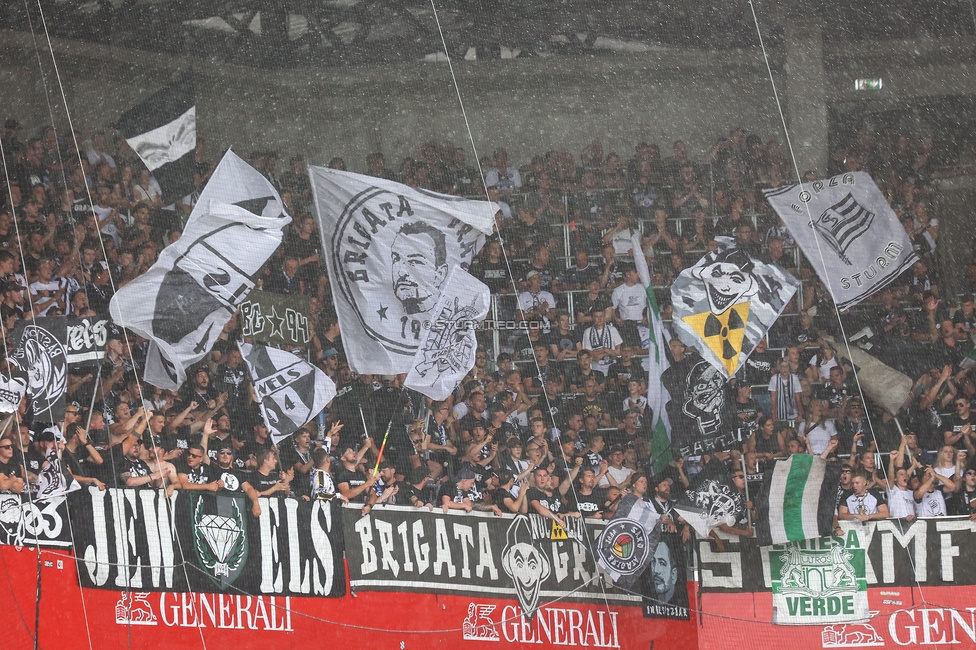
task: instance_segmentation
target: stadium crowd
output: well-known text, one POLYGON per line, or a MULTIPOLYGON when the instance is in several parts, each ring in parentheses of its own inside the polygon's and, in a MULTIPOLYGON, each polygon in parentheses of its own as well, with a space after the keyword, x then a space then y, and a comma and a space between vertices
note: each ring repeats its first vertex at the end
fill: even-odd
MULTIPOLYGON (((664 515, 667 531, 688 537, 689 528, 672 512, 677 493, 706 462, 724 463, 740 492, 754 496, 773 460, 805 452, 842 462, 838 499, 839 519, 971 514, 976 494, 976 379, 972 375, 976 320, 973 297, 942 294, 936 260, 940 226, 929 210, 939 169, 932 140, 879 142, 866 127, 832 153, 827 174, 866 170, 884 191, 921 260, 875 300, 842 315, 845 327, 882 362, 911 377, 915 386, 896 418, 866 400, 851 370, 824 336, 842 339, 832 299, 760 191, 789 182, 794 170, 778 142, 734 127, 699 156, 677 139, 666 156, 656 144, 640 143, 625 157, 594 141, 578 155, 553 150, 517 166, 501 147, 474 164, 453 144, 430 144, 392 170, 381 152, 368 155, 363 172, 425 189, 498 201, 497 227, 470 271, 492 289, 494 327, 481 330, 475 366, 450 399, 436 403, 401 387, 402 377, 356 375, 348 365, 326 271, 303 156, 292 156, 283 171, 276 153, 255 151, 248 161, 277 186, 294 222, 259 282, 260 291, 307 296, 313 334, 310 347, 292 351, 316 364, 336 382, 339 392, 328 410, 276 446, 271 443, 235 341, 241 336, 237 319, 231 319, 218 344, 176 393, 153 387, 142 379, 147 342, 112 326, 101 372, 71 370, 63 435, 33 421, 25 401, 0 442, 0 491, 29 493, 52 445, 62 447, 75 477, 85 484, 246 493, 257 515, 260 497, 273 494, 361 502, 364 513, 384 503, 467 511, 535 512, 559 521, 568 516, 609 518, 626 489, 649 498, 664 515), (782 267, 802 282, 802 289, 725 390, 735 445, 686 458, 653 446, 647 382, 661 382, 671 393, 670 411, 681 412, 688 376, 698 354, 671 335, 666 374, 649 378, 645 364, 649 342, 645 294, 632 261, 634 253, 646 256, 665 323, 670 320, 670 285, 677 274, 716 246, 715 236, 733 237, 739 247, 782 267), (377 475, 371 470, 387 427, 392 433, 377 475), (642 251, 633 251, 631 232, 641 235, 642 251), (663 453, 667 470, 651 472, 663 453)), ((0 294, 6 353, 18 321, 53 315, 106 317, 113 292, 150 268, 164 246, 180 238, 182 225, 213 169, 203 138, 197 140, 195 192, 174 206, 163 206, 160 188, 123 139, 101 132, 64 134, 49 126, 26 138, 15 118, 5 121, 2 142, 7 180, 0 215, 0 294)), ((751 535, 750 499, 743 498, 732 534, 751 535)), ((345 160, 333 157, 328 166, 345 170, 345 160)))

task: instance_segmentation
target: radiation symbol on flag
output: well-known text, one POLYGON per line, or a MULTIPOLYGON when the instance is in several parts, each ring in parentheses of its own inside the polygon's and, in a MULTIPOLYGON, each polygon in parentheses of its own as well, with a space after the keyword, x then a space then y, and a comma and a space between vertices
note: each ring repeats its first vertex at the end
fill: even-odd
POLYGON ((738 368, 740 355, 748 321, 750 302, 743 302, 732 306, 722 313, 717 314, 707 311, 682 318, 704 342, 713 353, 721 360, 730 375, 734 374, 738 368))
POLYGON ((554 520, 551 524, 550 536, 549 539, 552 540, 564 540, 568 539, 567 533, 564 527, 559 524, 554 520))

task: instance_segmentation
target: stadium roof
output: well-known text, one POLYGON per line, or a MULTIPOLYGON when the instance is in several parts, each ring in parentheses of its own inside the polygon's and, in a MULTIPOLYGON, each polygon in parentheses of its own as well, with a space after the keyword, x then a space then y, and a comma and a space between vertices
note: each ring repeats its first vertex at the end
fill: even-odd
MULTIPOLYGON (((749 3, 741 0, 433 0, 344 0, 38 0, 37 4, 6 1, 0 14, 0 25, 23 31, 43 31, 45 23, 52 36, 269 68, 368 64, 444 57, 437 22, 438 17, 451 55, 457 59, 489 59, 560 55, 604 55, 688 46, 711 50, 759 44, 749 3), (44 10, 43 22, 38 7, 44 10)), ((862 0, 844 4, 843 10, 821 0, 805 2, 756 2, 764 28, 764 39, 773 46, 782 39, 784 18, 789 11, 793 24, 819 16, 826 40, 847 40, 965 35, 974 34, 974 20, 968 0, 862 0)))

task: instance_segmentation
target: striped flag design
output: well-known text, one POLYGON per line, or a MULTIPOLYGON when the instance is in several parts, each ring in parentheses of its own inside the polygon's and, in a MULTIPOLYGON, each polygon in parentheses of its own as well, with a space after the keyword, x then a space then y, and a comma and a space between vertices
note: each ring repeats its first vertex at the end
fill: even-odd
POLYGON ((769 526, 772 543, 779 544, 821 537, 818 516, 820 510, 821 494, 826 468, 826 460, 807 454, 793 454, 786 460, 778 461, 775 466, 769 491, 769 526))

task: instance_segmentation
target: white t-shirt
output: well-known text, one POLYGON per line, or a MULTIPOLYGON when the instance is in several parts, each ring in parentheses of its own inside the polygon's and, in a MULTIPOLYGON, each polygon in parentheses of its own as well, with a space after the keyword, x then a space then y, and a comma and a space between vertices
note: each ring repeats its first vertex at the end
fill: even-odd
MULTIPOLYGON (((527 291, 521 292, 518 297, 519 309, 524 312, 534 311, 542 302, 546 302, 548 306, 547 311, 556 307, 556 301, 553 295, 549 292, 544 290, 537 293, 527 291)), ((543 323, 543 331, 547 333, 550 331, 550 322, 545 312, 538 315, 538 317, 543 323)))
MULTIPOLYGON (((605 324, 603 329, 599 330, 592 326, 586 329, 583 334, 583 348, 589 350, 615 349, 622 343, 622 339, 616 328, 610 324, 605 324)), ((607 356, 597 361, 593 362, 592 367, 600 371, 605 374, 614 361, 613 356, 607 356)))
POLYGON ((806 432, 807 422, 801 422, 798 428, 798 433, 807 437, 809 447, 811 452, 815 455, 821 454, 827 447, 832 437, 838 436, 834 421, 829 419, 824 421, 823 425, 818 425, 814 424, 810 430, 806 432))
POLYGON ((641 321, 646 304, 647 298, 646 290, 639 282, 634 285, 629 286, 622 284, 616 287, 612 292, 612 305, 620 319, 627 321, 641 321))
POLYGON ((916 506, 916 511, 919 517, 929 517, 946 516, 945 500, 941 490, 936 489, 923 495, 921 499, 916 506))
POLYGON ((888 503, 889 513, 892 518, 904 518, 908 516, 914 516, 916 513, 916 504, 912 490, 906 488, 903 490, 896 486, 888 490, 888 503))
MULTIPOLYGON (((50 292, 52 295, 62 288, 67 286, 66 280, 56 277, 47 282, 36 281, 29 286, 29 289, 32 301, 38 301, 40 292, 50 292)), ((56 302, 52 302, 37 316, 46 316, 52 307, 56 306, 56 302)), ((68 298, 67 291, 62 299, 66 304, 68 298)), ((45 300, 49 297, 45 295, 41 300, 45 300)))
MULTIPOLYGON (((626 467, 622 467, 618 469, 609 466, 607 473, 615 479, 618 485, 625 483, 634 470, 626 467)), ((598 486, 602 487, 606 487, 611 484, 605 475, 599 481, 598 486)))

